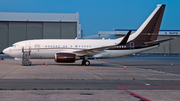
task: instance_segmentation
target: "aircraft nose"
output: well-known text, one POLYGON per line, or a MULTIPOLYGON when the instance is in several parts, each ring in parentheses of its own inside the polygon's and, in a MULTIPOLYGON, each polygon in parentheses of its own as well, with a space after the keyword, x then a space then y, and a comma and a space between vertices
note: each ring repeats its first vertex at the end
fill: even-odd
POLYGON ((3 50, 3 53, 7 55, 8 55, 9 51, 7 47, 6 49, 3 50))

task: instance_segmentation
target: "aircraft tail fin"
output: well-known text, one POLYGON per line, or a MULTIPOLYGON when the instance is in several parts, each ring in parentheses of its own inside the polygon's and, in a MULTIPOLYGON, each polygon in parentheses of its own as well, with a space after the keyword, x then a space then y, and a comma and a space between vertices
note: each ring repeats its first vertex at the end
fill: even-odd
POLYGON ((160 26, 161 24, 162 19, 165 7, 165 5, 164 4, 160 4, 159 6, 158 4, 156 8, 146 20, 139 28, 135 33, 130 36, 129 40, 139 41, 142 42, 146 42, 150 41, 157 40, 158 35, 160 26))

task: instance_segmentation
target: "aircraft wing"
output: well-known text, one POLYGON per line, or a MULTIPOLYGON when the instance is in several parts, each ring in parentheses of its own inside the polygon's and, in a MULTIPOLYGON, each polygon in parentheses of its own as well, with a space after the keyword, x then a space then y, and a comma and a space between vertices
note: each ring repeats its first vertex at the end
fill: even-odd
POLYGON ((174 39, 176 38, 173 38, 175 37, 171 38, 161 40, 157 40, 149 42, 144 42, 144 44, 148 45, 152 45, 161 43, 167 41, 174 39))
POLYGON ((85 49, 73 52, 76 53, 78 56, 78 54, 81 55, 92 55, 102 52, 106 49, 110 48, 114 48, 120 45, 125 45, 126 44, 128 39, 130 35, 132 30, 130 30, 125 36, 122 40, 121 42, 120 42, 116 45, 107 46, 103 47, 99 47, 90 49, 85 49))

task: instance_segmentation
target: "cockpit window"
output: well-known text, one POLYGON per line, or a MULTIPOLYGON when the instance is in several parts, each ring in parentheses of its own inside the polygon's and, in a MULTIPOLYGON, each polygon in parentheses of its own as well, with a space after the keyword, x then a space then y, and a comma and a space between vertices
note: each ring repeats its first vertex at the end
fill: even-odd
POLYGON ((17 47, 15 45, 11 45, 11 47, 17 47))
POLYGON ((12 45, 9 47, 18 47, 18 45, 12 45))

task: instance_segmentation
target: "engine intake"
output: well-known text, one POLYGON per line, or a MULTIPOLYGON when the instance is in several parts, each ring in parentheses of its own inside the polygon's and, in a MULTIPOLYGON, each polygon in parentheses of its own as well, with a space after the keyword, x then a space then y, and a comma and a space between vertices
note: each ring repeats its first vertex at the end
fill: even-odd
POLYGON ((55 60, 56 62, 67 63, 71 63, 75 62, 76 59, 76 55, 71 53, 56 53, 55 56, 55 60))

